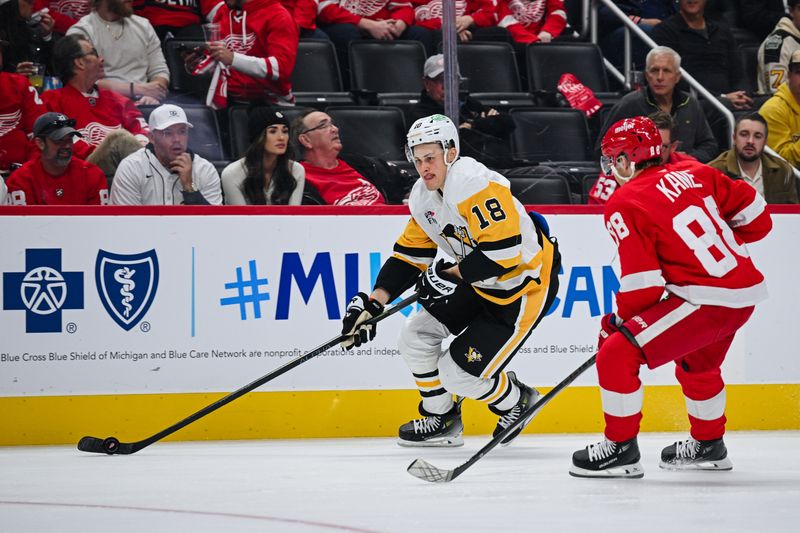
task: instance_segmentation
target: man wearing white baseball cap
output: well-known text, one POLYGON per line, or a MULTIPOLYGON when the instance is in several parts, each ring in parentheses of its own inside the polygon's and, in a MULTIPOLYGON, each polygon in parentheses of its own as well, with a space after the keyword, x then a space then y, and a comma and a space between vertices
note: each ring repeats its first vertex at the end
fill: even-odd
POLYGON ((127 157, 119 164, 112 184, 111 205, 222 205, 222 196, 219 176, 214 166, 208 161, 192 153, 188 148, 189 128, 193 127, 189 122, 183 109, 173 104, 164 104, 153 110, 149 117, 150 143, 127 157))

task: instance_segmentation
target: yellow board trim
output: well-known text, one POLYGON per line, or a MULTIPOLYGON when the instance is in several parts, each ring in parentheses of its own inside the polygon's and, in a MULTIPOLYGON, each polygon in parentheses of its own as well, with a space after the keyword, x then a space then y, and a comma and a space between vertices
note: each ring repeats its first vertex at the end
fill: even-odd
MULTIPOLYGON (((372 391, 259 392, 250 394, 173 434, 166 440, 222 440, 288 438, 374 437, 394 437, 400 424, 417 417, 418 393, 413 390, 372 391)), ((105 396, 0 397, 0 445, 75 444, 84 435, 102 437, 115 436, 124 442, 142 440, 225 395, 224 394, 177 394, 105 396)), ((729 430, 800 430, 800 384, 775 385, 728 385, 726 412, 729 430)), ((526 429, 526 433, 601 433, 603 421, 598 387, 572 387, 565 390, 546 407, 526 429)), ((688 423, 683 395, 678 386, 651 386, 645 388, 642 431, 687 431, 688 423)), ((463 410, 466 435, 490 434, 498 419, 480 402, 466 401, 463 410)))

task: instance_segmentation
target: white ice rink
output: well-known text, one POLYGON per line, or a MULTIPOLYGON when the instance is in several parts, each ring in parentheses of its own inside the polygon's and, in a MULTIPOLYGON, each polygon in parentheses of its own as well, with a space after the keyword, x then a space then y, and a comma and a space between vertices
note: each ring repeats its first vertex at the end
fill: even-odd
POLYGON ((572 451, 600 438, 596 435, 523 436, 511 446, 494 450, 457 479, 447 484, 430 484, 412 477, 404 470, 415 457, 423 457, 438 467, 454 468, 485 444, 487 437, 468 437, 462 449, 404 449, 389 439, 370 439, 157 443, 131 456, 86 455, 72 447, 0 447, 0 530, 4 533, 31 532, 254 532, 258 531, 299 532, 351 531, 358 532, 445 532, 571 531, 592 532, 800 532, 800 432, 733 432, 725 437, 734 468, 733 472, 667 472, 657 468, 659 450, 683 434, 644 434, 639 437, 646 477, 639 480, 591 480, 572 478, 567 473, 572 451))

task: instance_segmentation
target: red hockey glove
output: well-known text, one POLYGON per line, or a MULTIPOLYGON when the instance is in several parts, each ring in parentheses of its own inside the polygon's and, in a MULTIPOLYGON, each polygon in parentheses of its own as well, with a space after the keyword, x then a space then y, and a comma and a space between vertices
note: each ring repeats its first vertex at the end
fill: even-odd
POLYGON ((598 340, 598 352, 604 343, 613 333, 617 332, 622 324, 622 320, 613 313, 610 313, 603 316, 601 320, 601 327, 598 340))

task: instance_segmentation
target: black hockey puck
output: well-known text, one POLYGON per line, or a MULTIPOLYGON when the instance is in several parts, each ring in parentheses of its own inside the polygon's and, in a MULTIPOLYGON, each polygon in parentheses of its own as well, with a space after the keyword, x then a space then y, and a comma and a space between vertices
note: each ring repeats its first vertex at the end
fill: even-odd
POLYGON ((106 453, 110 455, 114 454, 118 450, 120 442, 114 437, 107 437, 103 442, 103 449, 106 453))

